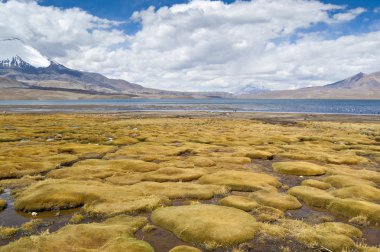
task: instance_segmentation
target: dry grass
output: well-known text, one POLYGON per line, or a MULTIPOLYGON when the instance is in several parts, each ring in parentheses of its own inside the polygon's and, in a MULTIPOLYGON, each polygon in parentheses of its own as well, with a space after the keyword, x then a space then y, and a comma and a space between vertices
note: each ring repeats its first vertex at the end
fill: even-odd
POLYGON ((169 250, 169 252, 203 252, 199 249, 194 247, 183 245, 179 245, 181 246, 177 246, 169 250))
MULTIPOLYGON (((153 171, 159 169, 158 165, 154 163, 146 162, 139 160, 109 160, 89 159, 76 163, 73 167, 56 170, 52 171, 48 173, 48 177, 62 179, 62 178, 78 180, 85 180, 102 179, 110 177, 119 177, 125 175, 133 174, 137 173, 138 174, 153 171)), ((138 181, 142 179, 141 175, 138 181)))
POLYGON ((173 182, 177 181, 181 181, 185 182, 195 180, 199 178, 206 173, 203 169, 185 169, 170 167, 166 167, 168 168, 160 168, 159 170, 147 173, 144 174, 143 180, 149 181, 162 182, 172 181, 173 182))
POLYGON ((376 183, 380 183, 380 172, 364 169, 353 169, 348 166, 336 165, 329 165, 328 168, 328 174, 335 175, 341 175, 354 176, 354 177, 363 179, 371 181, 376 183))
POLYGON ((350 198, 374 202, 379 202, 380 200, 380 189, 378 189, 372 186, 366 185, 355 185, 353 186, 349 186, 345 187, 332 191, 332 195, 333 195, 340 198, 350 198))
POLYGON ((30 220, 30 221, 23 224, 22 223, 21 230, 31 233, 32 233, 36 232, 38 227, 40 227, 43 223, 43 221, 39 219, 34 219, 30 220))
POLYGON ((256 200, 259 204, 276 208, 282 210, 286 210, 297 209, 302 207, 302 204, 298 201, 296 197, 287 194, 281 193, 279 193, 275 190, 262 190, 251 193, 250 196, 251 197, 256 200))
POLYGON ((12 237, 13 236, 18 232, 20 231, 20 228, 14 227, 6 227, 0 226, 0 238, 4 238, 3 239, 12 237))
POLYGON ((323 166, 322 166, 307 162, 278 162, 272 164, 274 171, 284 174, 295 175, 312 176, 325 174, 326 170, 323 166))
POLYGON ((331 175, 333 176, 326 177, 324 180, 325 182, 330 184, 331 185, 336 188, 340 188, 350 186, 364 186, 366 185, 371 186, 375 186, 377 185, 373 182, 368 180, 358 178, 353 176, 341 175, 331 175))
POLYGON ((69 225, 54 233, 48 233, 37 236, 26 237, 14 242, 0 248, 0 252, 17 251, 32 251, 30 252, 39 251, 113 251, 139 251, 154 252, 153 248, 146 242, 138 240, 133 237, 134 232, 146 224, 146 219, 140 217, 118 216, 101 223, 97 223, 73 225, 69 225))
POLYGON ((6 208, 7 207, 7 203, 4 199, 0 199, 0 211, 6 208))
POLYGON ((209 199, 216 195, 222 195, 228 192, 228 188, 223 186, 213 185, 204 185, 188 183, 184 183, 178 182, 179 183, 171 182, 158 183, 156 182, 142 182, 128 187, 128 189, 135 194, 142 195, 152 195, 163 196, 172 199, 209 199))
POLYGON ((69 222, 72 224, 77 224, 83 221, 84 220, 84 216, 82 214, 78 213, 74 214, 70 219, 69 222))
MULTIPOLYGON (((267 242, 268 249, 280 249, 286 239, 295 240, 312 249, 318 250, 324 247, 334 251, 350 250, 371 251, 365 244, 354 245, 358 238, 341 230, 352 230, 347 226, 332 224, 317 226, 298 221, 285 219, 283 210, 299 208, 300 202, 316 208, 312 211, 323 211, 351 218, 349 223, 359 226, 380 224, 379 194, 380 173, 378 169, 380 162, 380 127, 378 123, 346 123, 307 121, 287 123, 272 123, 273 118, 266 123, 249 119, 193 118, 132 118, 128 115, 19 115, 1 115, 0 126, 0 188, 11 188, 16 200, 16 208, 26 211, 36 211, 82 207, 80 212, 87 216, 111 216, 128 213, 148 215, 154 209, 171 204, 171 200, 201 209, 203 199, 215 205, 217 195, 224 195, 218 203, 241 213, 240 209, 247 211, 258 220, 253 228, 248 220, 243 225, 250 227, 247 232, 244 226, 238 236, 245 237, 255 230, 259 241, 267 242), (295 176, 320 175, 326 172, 328 176, 318 179, 303 179, 295 176), (270 170, 273 158, 274 162, 275 176, 270 170), (285 193, 289 186, 298 184, 285 193), (230 190, 243 191, 230 193, 230 190)), ((70 225, 55 233, 24 238, 12 244, 15 251, 34 251, 38 245, 50 250, 64 250, 70 243, 72 251, 128 251, 129 246, 142 245, 142 251, 150 251, 146 243, 142 243, 129 236, 120 236, 104 230, 113 230, 118 224, 110 225, 70 225), (89 237, 100 238, 96 247, 85 247, 92 242, 89 237), (104 236, 90 235, 95 229, 108 234, 104 236), (69 238, 69 232, 77 236, 69 238), (78 241, 83 238, 83 245, 78 241)), ((205 231, 227 241, 237 238, 233 227, 229 233, 227 224, 216 233, 209 231, 215 221, 217 226, 230 215, 219 210, 221 205, 211 211, 198 210, 202 218, 187 210, 184 218, 171 217, 180 227, 205 223, 198 235, 203 235, 205 231)), ((4 233, 31 234, 35 223, 29 223, 24 227, 6 228, 4 233)), ((212 238, 203 243, 209 247, 228 246, 212 238)), ((80 221, 82 217, 74 214, 72 222, 80 221)), ((244 248, 239 245, 225 249, 244 248)), ((233 222, 240 223, 237 217, 233 222)), ((175 214, 181 216, 179 209, 175 214)))
POLYGON ((0 149, 0 178, 7 178, 20 177, 24 175, 33 174, 52 170, 61 165, 73 162, 81 158, 97 158, 102 156, 106 153, 114 150, 114 147, 91 144, 67 144, 49 143, 45 144, 37 143, 28 143, 23 145, 7 144, 0 149))
POLYGON ((166 197, 152 195, 148 196, 140 192, 131 190, 127 188, 96 182, 86 182, 67 180, 57 180, 49 179, 35 184, 18 194, 15 205, 16 209, 24 211, 38 211, 56 209, 65 209, 83 206, 85 211, 92 215, 113 215, 121 213, 128 213, 136 211, 149 211, 168 202, 166 197))
POLYGON ((301 185, 306 186, 313 187, 324 190, 328 189, 332 186, 331 185, 322 181, 317 180, 313 179, 307 179, 302 181, 301 185))
POLYGON ((233 207, 246 211, 250 211, 260 206, 254 199, 248 197, 232 195, 221 199, 220 201, 219 199, 219 204, 225 206, 233 207))
POLYGON ((284 212, 276 208, 265 206, 261 206, 252 210, 254 211, 251 211, 258 221, 265 222, 274 222, 279 220, 280 219, 284 218, 284 212))
MULTIPOLYGON (((307 247, 316 249, 321 248, 326 248, 332 251, 341 251, 345 249, 351 249, 355 248, 355 244, 353 239, 361 237, 362 234, 360 230, 352 226, 343 223, 329 222, 313 226, 298 220, 282 219, 279 223, 282 230, 277 228, 278 231, 280 231, 279 236, 293 238, 307 246, 307 247)), ((268 227, 262 225, 262 232, 267 232, 266 230, 270 230, 270 226, 268 227)))
POLYGON ((289 188, 288 193, 296 197, 307 204, 307 205, 315 207, 326 208, 331 202, 334 198, 331 194, 323 190, 314 187, 304 186, 296 186, 296 187, 289 188))
POLYGON ((202 244, 210 248, 225 246, 229 246, 241 243, 246 241, 252 239, 257 231, 255 220, 252 216, 241 210, 224 206, 206 205, 193 205, 189 206, 168 207, 155 210, 152 214, 152 219, 155 224, 172 232, 181 239, 188 242, 202 244))
POLYGON ((358 226, 368 226, 370 224, 368 220, 367 216, 361 215, 359 215, 354 217, 349 220, 349 223, 351 223, 358 226))
POLYGON ((278 187, 282 184, 274 177, 267 174, 261 173, 246 172, 240 171, 227 170, 225 171, 220 171, 215 173, 202 176, 199 180, 200 183, 205 184, 211 184, 229 186, 232 190, 243 191, 253 191, 258 190, 269 187, 278 187))
POLYGON ((328 205, 327 209, 332 212, 346 216, 352 218, 361 215, 366 216, 369 222, 375 225, 380 224, 380 205, 366 201, 362 201, 350 199, 335 199, 328 205))

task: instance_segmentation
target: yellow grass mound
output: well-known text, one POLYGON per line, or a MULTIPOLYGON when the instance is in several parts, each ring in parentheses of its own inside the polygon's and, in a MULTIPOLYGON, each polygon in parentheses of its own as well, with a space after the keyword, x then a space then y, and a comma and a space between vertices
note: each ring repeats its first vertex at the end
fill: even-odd
POLYGON ((76 161, 79 159, 90 158, 100 158, 108 152, 114 151, 116 147, 91 144, 80 144, 76 143, 60 144, 50 144, 30 143, 30 144, 11 146, 3 146, 0 150, 0 178, 5 178, 20 177, 24 175, 33 174, 52 170, 62 165, 76 161))
POLYGON ((341 199, 337 198, 328 205, 327 209, 334 213, 341 214, 345 216, 353 218, 353 217, 362 216, 366 217, 370 223, 376 225, 380 224, 380 205, 370 202, 358 200, 350 199, 341 199))
POLYGON ((200 178, 199 182, 203 184, 207 184, 224 185, 229 187, 233 190, 242 191, 254 191, 262 189, 268 187, 278 187, 282 184, 274 177, 270 175, 262 173, 257 173, 240 171, 228 170, 223 171, 219 171, 215 173, 205 175, 200 178))
POLYGON ((331 185, 322 181, 311 179, 307 179, 302 181, 301 185, 306 186, 313 187, 324 190, 328 189, 332 186, 331 185))
POLYGON ((326 170, 324 167, 319 165, 307 162, 301 162, 303 161, 298 162, 281 162, 273 163, 273 170, 279 173, 291 175, 308 176, 322 175, 325 174, 326 170))
POLYGON ((311 249, 315 249, 317 247, 321 248, 322 247, 335 252, 346 251, 350 251, 355 248, 355 244, 353 239, 359 238, 363 235, 360 230, 350 225, 342 223, 333 222, 329 222, 312 226, 301 221, 297 220, 284 219, 279 221, 280 222, 280 226, 284 228, 283 232, 283 236, 293 238, 300 242, 306 246, 311 249))
POLYGON ((171 252, 202 252, 201 250, 194 247, 183 245, 175 247, 168 251, 171 252))
POLYGON ((94 251, 119 252, 130 251, 153 252, 153 248, 146 242, 138 240, 133 237, 135 231, 142 227, 146 224, 146 219, 142 217, 119 216, 107 220, 101 223, 97 223, 73 225, 66 226, 54 233, 49 234, 45 233, 38 236, 34 236, 22 238, 15 242, 9 244, 0 248, 0 252, 9 252, 13 251, 26 252, 55 251, 94 251))
POLYGON ((376 183, 380 183, 380 172, 373 171, 365 169, 353 169, 348 166, 342 165, 330 165, 327 170, 328 174, 335 175, 346 175, 368 180, 372 181, 376 183))
POLYGON ((268 206, 282 210, 286 210, 297 209, 302 207, 302 204, 298 201, 296 197, 283 193, 279 193, 275 190, 259 190, 261 191, 257 191, 250 194, 250 197, 256 200, 259 204, 263 205, 268 206))
POLYGON ((136 211, 149 211, 168 202, 167 197, 152 195, 148 195, 132 191, 125 187, 116 186, 93 181, 89 181, 59 180, 49 179, 34 184, 18 194, 16 199, 15 206, 16 210, 29 211, 39 211, 55 209, 65 209, 83 206, 86 211, 93 215, 113 215, 123 213, 128 213, 136 211))
POLYGON ((7 204, 5 200, 1 199, 0 200, 0 211, 6 208, 7 204))
POLYGON ((55 170, 48 173, 48 177, 55 178, 67 178, 79 180, 101 179, 110 177, 115 176, 120 176, 125 174, 142 173, 156 170, 160 167, 157 164, 138 160, 109 160, 89 159, 76 163, 73 167, 55 170))
POLYGON ((172 232, 181 239, 188 242, 202 244, 212 248, 223 246, 229 246, 247 241, 253 238, 257 230, 257 226, 254 218, 244 211, 234 208, 222 206, 210 205, 192 205, 188 206, 169 207, 157 209, 153 212, 151 218, 155 224, 172 232))
POLYGON ((224 194, 228 192, 227 188, 223 186, 211 185, 204 185, 192 183, 170 182, 156 183, 158 182, 141 182, 128 187, 130 191, 135 194, 142 195, 155 195, 167 197, 170 199, 209 199, 215 196, 215 195, 224 194))
POLYGON ((334 187, 336 188, 340 188, 350 186, 362 186, 367 185, 371 186, 375 186, 377 185, 373 182, 368 180, 357 178, 352 176, 340 175, 331 175, 333 176, 326 177, 324 180, 325 182, 330 184, 334 187))
POLYGON ((170 167, 166 167, 168 168, 160 168, 159 170, 147 173, 144 175, 143 180, 160 182, 173 181, 191 181, 199 178, 206 173, 203 169, 185 169, 170 167))
POLYGON ((232 195, 233 196, 228 196, 220 200, 219 199, 219 204, 225 206, 233 207, 246 211, 250 211, 260 206, 254 199, 248 197, 232 195))
POLYGON ((317 207, 326 208, 329 203, 330 205, 331 201, 335 198, 331 194, 323 190, 314 187, 304 186, 297 186, 290 188, 288 191, 289 194, 294 196, 296 197, 310 206, 317 207))
POLYGON ((376 202, 380 201, 380 189, 367 185, 353 185, 355 186, 350 186, 342 188, 332 191, 332 195, 333 195, 340 198, 350 198, 367 201, 376 202))

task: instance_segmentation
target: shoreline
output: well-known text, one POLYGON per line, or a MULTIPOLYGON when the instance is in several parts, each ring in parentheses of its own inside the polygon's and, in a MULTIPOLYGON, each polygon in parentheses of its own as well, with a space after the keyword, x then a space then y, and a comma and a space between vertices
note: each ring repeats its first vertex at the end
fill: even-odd
POLYGON ((380 122, 380 115, 362 114, 337 114, 319 113, 269 112, 245 112, 239 111, 235 112, 227 111, 207 111, 185 110, 131 110, 127 111, 113 110, 105 111, 87 110, 53 111, 40 111, 36 110, 32 111, 24 111, 4 110, 4 108, 0 106, 0 110, 3 115, 12 115, 16 114, 33 115, 71 114, 74 115, 93 115, 118 117, 127 118, 181 118, 179 117, 188 118, 212 118, 235 119, 245 119, 256 120, 273 123, 290 122, 313 121, 351 122, 373 122, 375 123, 380 122))

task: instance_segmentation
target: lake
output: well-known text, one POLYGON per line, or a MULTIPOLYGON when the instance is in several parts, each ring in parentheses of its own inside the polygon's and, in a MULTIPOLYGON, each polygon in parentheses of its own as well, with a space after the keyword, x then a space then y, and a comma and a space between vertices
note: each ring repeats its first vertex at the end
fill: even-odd
POLYGON ((307 99, 303 100, 277 99, 127 99, 125 100, 24 100, 0 101, 0 109, 5 110, 19 112, 50 112, 91 111, 95 112, 120 111, 203 111, 228 112, 232 111, 245 112, 257 112, 308 113, 331 114, 367 114, 369 115, 380 114, 380 100, 329 100, 307 99))

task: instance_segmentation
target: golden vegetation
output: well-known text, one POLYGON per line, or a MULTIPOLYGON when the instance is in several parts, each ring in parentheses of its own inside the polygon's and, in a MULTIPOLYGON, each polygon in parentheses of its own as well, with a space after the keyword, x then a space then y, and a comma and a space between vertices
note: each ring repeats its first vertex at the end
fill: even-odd
POLYGON ((231 195, 221 199, 219 202, 220 205, 233 207, 246 211, 250 211, 260 206, 254 199, 248 197, 242 196, 231 195))
POLYGON ((7 207, 7 203, 4 199, 0 199, 0 211, 6 208, 7 207))
POLYGON ((71 225, 66 226, 56 232, 51 234, 47 233, 37 236, 33 236, 22 238, 17 241, 6 246, 0 247, 0 252, 17 251, 37 251, 66 251, 115 251, 129 251, 154 252, 153 248, 147 243, 143 241, 135 239, 133 236, 134 232, 146 224, 146 219, 141 217, 118 216, 107 220, 104 222, 98 223, 71 225))
POLYGON ((274 177, 267 174, 262 173, 258 173, 239 171, 229 170, 225 170, 202 176, 199 180, 200 183, 205 184, 214 184, 228 186, 233 190, 242 191, 253 191, 269 187, 278 187, 282 184, 274 177))
POLYGON ((171 252, 202 252, 201 250, 193 247, 184 245, 180 245, 175 247, 168 251, 171 252))
POLYGON ((241 210, 224 206, 208 205, 191 205, 186 206, 159 208, 152 213, 152 219, 155 224, 172 232, 183 240, 188 242, 202 244, 210 248, 214 248, 222 246, 229 246, 247 241, 253 238, 257 230, 255 220, 252 216, 241 210))
POLYGON ((325 174, 326 171, 324 167, 322 166, 307 162, 277 162, 272 165, 275 172, 292 175, 301 175, 310 176, 321 175, 325 174))
MULTIPOLYGON (((376 123, 358 123, 311 121, 297 121, 278 123, 275 119, 264 122, 241 118, 201 118, 131 117, 127 114, 113 115, 0 115, 0 188, 10 188, 15 201, 15 208, 25 212, 80 208, 70 219, 70 224, 53 233, 34 234, 41 223, 35 220, 18 227, 0 227, 0 236, 5 237, 26 236, 0 249, 2 251, 154 251, 150 245, 133 237, 134 232, 141 228, 144 235, 160 235, 160 226, 172 232, 189 245, 195 243, 208 248, 222 247, 226 250, 244 251, 244 243, 255 248, 255 242, 264 242, 269 250, 277 249, 290 250, 288 239, 313 250, 350 251, 376 251, 364 243, 367 237, 361 238, 360 228, 369 227, 376 231, 380 222, 380 171, 380 125, 376 123), (310 210, 310 216, 321 210, 326 214, 319 218, 299 220, 296 213, 310 210), (143 218, 123 216, 126 214, 151 216, 157 228, 143 218), (336 216, 345 216, 344 223, 330 223, 336 216), (85 221, 95 222, 112 217, 101 223, 79 224, 85 221)), ((171 251, 200 251, 195 248, 180 246, 171 251)), ((0 200, 0 209, 5 207, 5 200, 0 200)))
POLYGON ((272 207, 283 210, 288 210, 301 208, 302 204, 298 201, 296 197, 283 193, 279 193, 275 190, 262 190, 251 193, 250 196, 251 197, 256 200, 259 204, 272 207))

